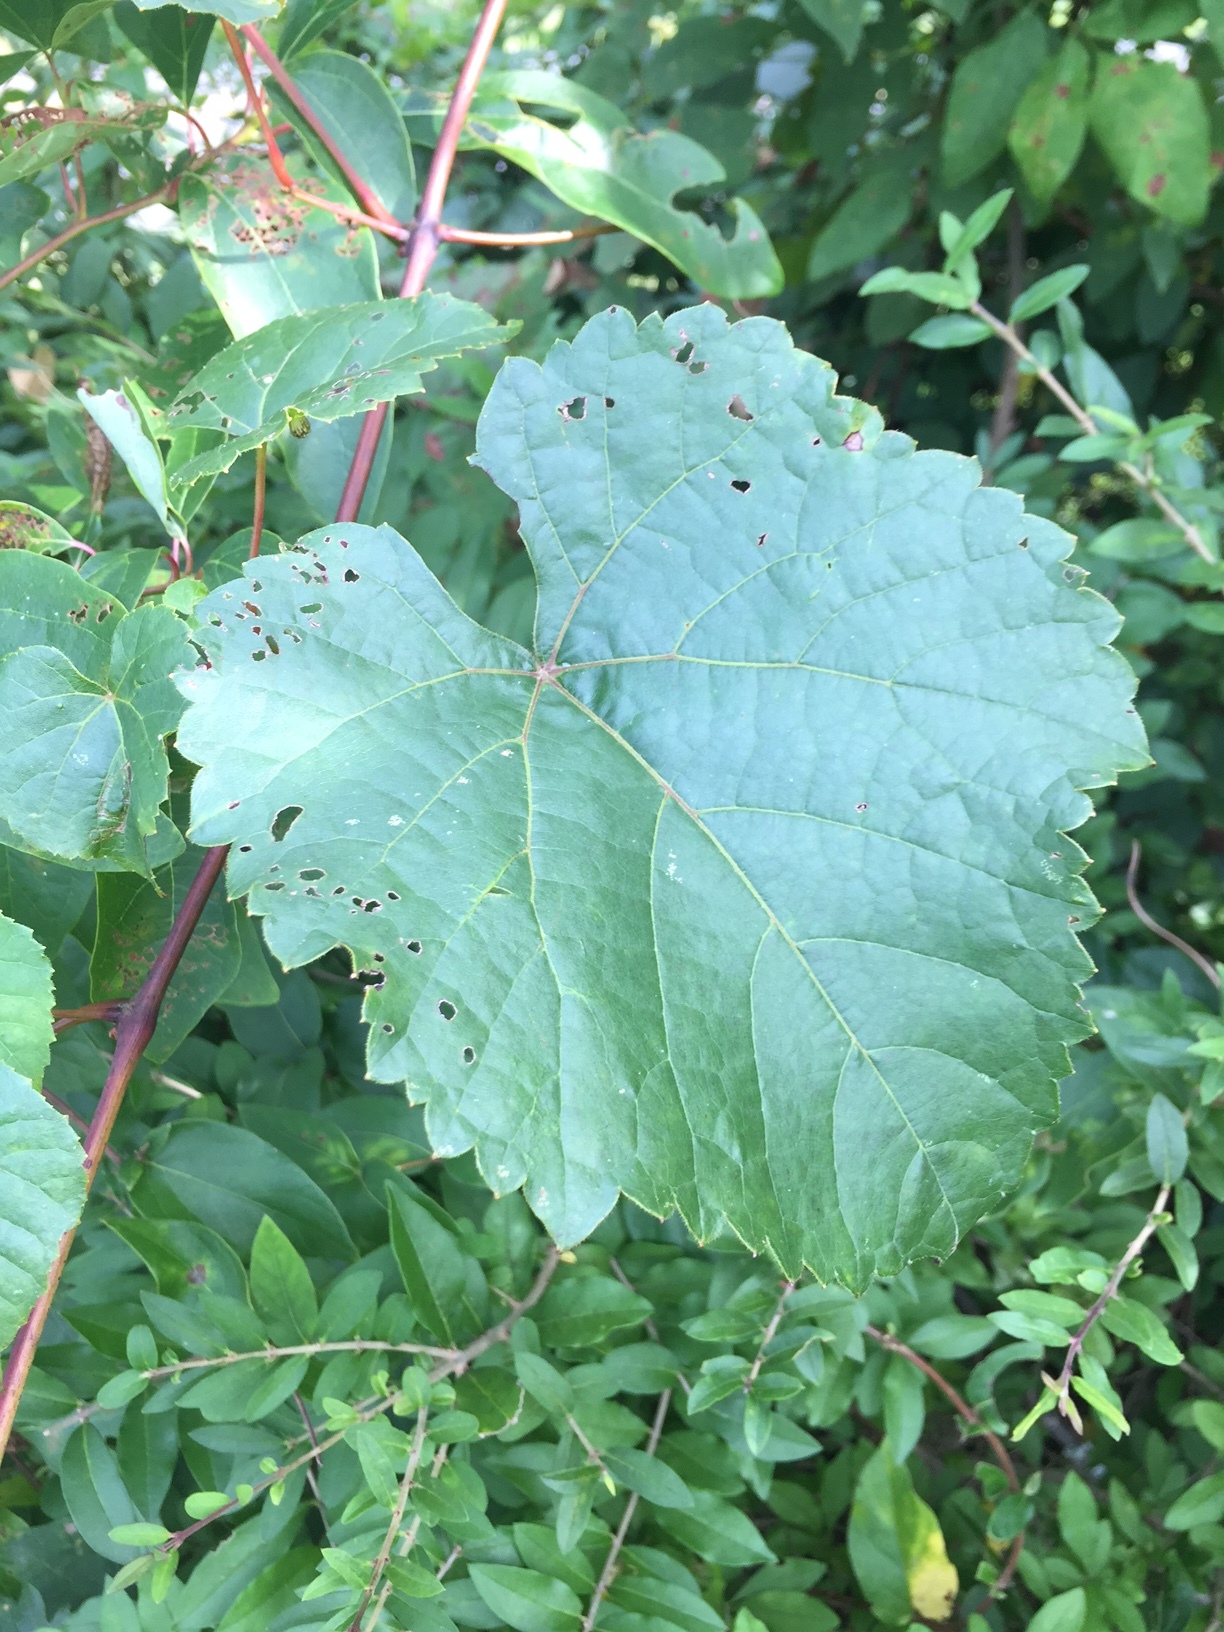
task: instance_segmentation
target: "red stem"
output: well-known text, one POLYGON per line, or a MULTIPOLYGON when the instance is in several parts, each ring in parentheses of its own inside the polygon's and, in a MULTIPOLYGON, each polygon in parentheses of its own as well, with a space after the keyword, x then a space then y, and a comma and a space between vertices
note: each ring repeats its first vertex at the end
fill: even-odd
MULTIPOLYGON (((400 291, 401 298, 420 295, 437 254, 442 207, 460 137, 475 91, 506 8, 507 0, 487 0, 483 10, 448 107, 420 201, 400 291)), ((390 405, 383 402, 366 414, 337 512, 337 522, 355 521, 358 516, 390 405)))
POLYGON ((264 523, 266 491, 267 446, 265 442, 256 449, 256 459, 251 543, 249 549, 249 558, 254 559, 259 555, 264 523))
POLYGON ((295 186, 265 112, 262 99, 255 84, 242 42, 233 24, 222 18, 222 27, 245 84, 249 106, 259 125, 267 150, 270 163, 278 181, 283 188, 292 191, 295 186))
POLYGON ((358 174, 330 135, 321 125, 319 117, 304 94, 265 41, 254 24, 246 24, 241 29, 242 35, 262 60, 288 99, 314 132, 341 172, 348 186, 366 214, 390 224, 395 224, 395 218, 358 174))
MULTIPOLYGON (((156 1028, 161 1003, 224 864, 227 848, 207 850, 204 860, 185 897, 169 933, 136 997, 124 1010, 116 1026, 116 1048, 85 1142, 84 1172, 87 1191, 91 1187, 109 1141, 129 1081, 156 1028)), ((12 1345, 0 1388, 0 1458, 7 1446, 15 1415, 75 1234, 75 1226, 63 1235, 45 1289, 12 1345)))

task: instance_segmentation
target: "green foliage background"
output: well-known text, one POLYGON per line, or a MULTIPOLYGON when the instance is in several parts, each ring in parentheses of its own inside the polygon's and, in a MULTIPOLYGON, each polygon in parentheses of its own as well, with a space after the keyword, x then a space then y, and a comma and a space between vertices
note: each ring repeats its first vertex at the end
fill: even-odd
MULTIPOLYGON (((618 230, 556 249, 445 248, 430 283, 518 327, 508 350, 534 360, 609 305, 665 316, 712 294, 735 316, 767 311, 918 445, 977 454, 989 479, 1077 534, 1075 563, 1117 608, 1154 764, 1126 774, 1081 834, 1105 916, 1085 937, 1100 972, 1086 999, 1099 1034, 1077 1050, 1058 1125, 1037 1141, 1021 1186, 942 1263, 922 1262, 864 1294, 786 1284, 728 1235, 704 1247, 624 1202, 558 1267, 521 1196, 490 1198, 469 1156, 432 1160, 418 1111, 367 1078, 359 983, 337 954, 285 975, 241 906, 215 901, 133 1085, 32 1376, 0 1484, 0 1629, 336 1629, 353 1623, 410 1458, 431 1469, 411 1495, 414 1548, 385 1576, 384 1626, 580 1632, 627 1501, 635 1508, 597 1624, 608 1632, 813 1632, 919 1621, 1052 1632, 1218 1632, 1224 1607, 1224 1380, 1219 1289, 1224 1248, 1224 1025, 1208 970, 1224 952, 1220 565, 1198 558, 1117 465, 1138 462, 1216 550, 1224 373, 1221 83, 1224 9, 1187 0, 1011 5, 988 0, 812 0, 658 8, 513 4, 452 182, 447 221, 479 232, 534 232, 602 219, 618 230), (984 305, 1001 317, 1039 280, 1070 268, 1064 301, 1025 320, 1027 344, 1115 434, 1089 443, 1033 371, 960 315, 957 288, 891 281, 861 293, 883 268, 942 275, 951 229, 1004 187, 1016 194, 976 251, 984 305), (1170 1202, 1132 1275, 1087 1339, 1071 1416, 1051 1411, 1042 1384, 1166 1182, 1170 1202), (575 133, 661 158, 655 196, 564 165, 575 133), (543 1263, 554 1278, 501 1344, 460 1359, 533 1285, 543 1263), (1138 905, 1204 954, 1205 970, 1149 933, 1138 905), (1015 1489, 988 1441, 966 1427, 988 1427, 1010 1445, 1015 1489), (315 1466, 284 1471, 313 1437, 334 1442, 315 1466), (1013 1583, 996 1602, 989 1591, 1023 1531, 1013 1583), (700 144, 723 171, 693 169, 680 137, 700 144), (1137 842, 1139 895, 1127 895, 1126 865, 1137 842), (959 1412, 914 1357, 958 1391, 959 1412)), ((99 550, 84 575, 127 607, 166 583, 165 534, 187 521, 205 587, 229 580, 247 553, 253 493, 249 458, 190 488, 137 487, 118 458, 105 492, 76 386, 99 395, 135 379, 156 411, 234 331, 261 327, 251 273, 199 272, 191 252, 236 222, 267 248, 259 269, 301 307, 368 300, 399 285, 396 251, 312 212, 316 241, 344 248, 321 295, 239 146, 227 196, 189 169, 183 121, 159 110, 192 97, 209 134, 240 124, 240 87, 219 30, 182 12, 7 2, 6 113, 57 94, 43 45, 93 123, 77 160, 61 128, 0 138, 0 254, 7 265, 71 223, 58 162, 98 214, 183 173, 176 219, 150 212, 84 233, 0 296, 5 363, 0 488, 99 550)), ((394 417, 361 518, 401 530, 465 611, 500 635, 527 638, 534 591, 510 501, 467 461, 500 353, 456 348, 394 417)), ((337 85, 349 142, 386 207, 405 215, 476 15, 468 4, 352 6, 293 0, 269 34, 302 82, 337 85)), ((153 890, 134 872, 84 876, 11 846, 0 849, 0 908, 47 948, 62 1008, 127 996, 192 876, 196 855, 169 856, 149 827, 153 890)), ((269 525, 288 539, 330 520, 356 431, 352 419, 275 443, 269 469, 269 525)), ((88 1119, 108 1062, 107 1029, 94 1021, 56 1041, 42 1083, 58 1104, 88 1119)), ((286 134, 290 166, 339 203, 348 196, 308 138, 286 134)), ((216 431, 191 426, 168 451, 172 470, 211 450, 216 431)), ((46 1048, 25 1037, 10 1067, 37 1080, 46 1048)), ((189 773, 172 752, 165 773, 177 815, 189 773)), ((182 583, 166 599, 186 613, 196 591, 182 583)), ((234 20, 274 14, 254 0, 234 20)))

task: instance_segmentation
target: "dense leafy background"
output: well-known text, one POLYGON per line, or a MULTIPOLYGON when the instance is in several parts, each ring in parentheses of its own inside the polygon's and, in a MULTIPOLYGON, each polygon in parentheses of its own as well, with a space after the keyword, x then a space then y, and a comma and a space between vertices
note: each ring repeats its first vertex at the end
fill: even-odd
MULTIPOLYGON (((557 251, 444 250, 432 286, 519 328, 508 348, 532 360, 612 303, 641 319, 717 296, 734 317, 764 309, 919 445, 978 454, 992 481, 1078 534, 1077 562, 1115 606, 1154 752, 1081 832, 1106 916, 1087 938, 1102 975, 1087 997, 1100 1037, 1079 1050, 1058 1126, 1038 1141, 1019 1190, 941 1264, 921 1263, 855 1298, 807 1285, 790 1292, 728 1237, 703 1249, 622 1202, 513 1331, 464 1375, 428 1377, 393 1345, 462 1350, 532 1284, 546 1246, 520 1198, 491 1199, 468 1156, 433 1162, 418 1113, 366 1079, 360 984, 336 955, 288 975, 270 964, 244 908, 216 902, 132 1090, 27 1394, 1 1482, 0 1626, 191 1629, 348 1625, 420 1427, 433 1472, 413 1495, 417 1548, 391 1575, 384 1625, 579 1632, 629 1490, 638 1494, 622 1569, 598 1618, 606 1631, 831 1629, 980 1613, 996 1629, 1215 1629, 1224 1603, 1224 1368, 1218 1355, 1224 1173, 1219 999, 1203 971, 1149 934, 1126 897, 1125 861, 1138 840, 1145 905, 1209 957, 1224 953, 1218 568, 1198 560, 1116 467, 1135 435, 1085 444, 1040 381, 962 317, 910 340, 955 285, 858 292, 883 266, 939 274, 960 221, 1004 186, 1017 197, 977 250, 986 306, 1001 314, 1041 277, 1067 269, 1070 302, 1028 320, 1028 343, 1090 407, 1166 422, 1137 453, 1209 541, 1215 540, 1217 423, 1224 405, 1218 85, 1224 14, 1190 0, 1045 6, 791 0, 744 8, 515 5, 463 148, 447 219, 478 231, 572 226, 586 210, 619 230, 557 251), (1086 1432, 1049 1413, 1012 1447, 1018 1490, 911 1360, 883 1340, 904 1341, 1003 1434, 1042 1401, 1042 1380, 1167 1179, 1171 1214, 1085 1349, 1076 1397, 1086 1432), (385 1346, 233 1362, 225 1355, 330 1342, 385 1346), (338 1438, 314 1470, 274 1477, 312 1435, 338 1438), (1000 1605, 985 1592, 1025 1525, 1016 1583, 1000 1605), (583 167, 584 143, 617 147, 613 171, 583 167), (171 1566, 148 1549, 199 1521, 171 1566), (105 1578, 133 1561, 135 1586, 103 1596, 105 1578)), ((0 907, 46 947, 64 1008, 129 993, 194 868, 160 801, 181 821, 190 769, 157 739, 132 743, 143 675, 124 661, 133 622, 155 618, 177 640, 196 588, 167 585, 166 540, 187 533, 209 589, 233 577, 250 544, 252 461, 176 483, 175 472, 214 447, 217 427, 188 424, 163 441, 168 473, 142 460, 140 437, 227 340, 322 304, 355 306, 399 284, 395 249, 274 188, 259 146, 242 140, 217 167, 191 166, 184 123, 165 101, 192 97, 211 140, 240 131, 241 91, 218 28, 175 9, 3 6, 7 111, 58 96, 42 45, 86 118, 0 137, 0 246, 7 264, 71 223, 58 163, 97 213, 181 177, 175 217, 152 210, 81 235, 0 298, 8 374, 0 439, 3 490, 96 549, 55 613, 73 669, 0 670, 31 741, 66 699, 95 734, 84 777, 97 824, 26 837, 39 805, 19 752, 0 780, 0 907), (120 451, 109 474, 88 427, 97 420, 120 451)), ((442 362, 387 430, 362 519, 408 536, 462 608, 501 636, 528 641, 534 592, 511 501, 467 461, 499 353, 474 349, 442 362)), ((473 19, 470 6, 293 4, 268 34, 343 132, 361 129, 359 158, 380 201, 407 214, 473 19)), ((330 520, 357 431, 351 418, 278 440, 270 457, 269 526, 289 539, 330 520)), ((97 1022, 56 1041, 42 1087, 67 1113, 90 1116, 110 1048, 97 1022)), ((285 138, 293 173, 334 203, 348 195, 309 139, 285 138)), ((25 511, 22 541, 75 560, 58 533, 25 511)), ((7 929, 0 967, 37 972, 7 929)), ((5 1073, 5 1115, 35 1089, 5 1073)), ((162 733, 179 717, 170 694, 151 705, 162 733)), ((64 1151, 65 1124, 39 1121, 48 1150, 64 1151)), ((224 9, 241 22, 274 9, 246 0, 224 9)), ((28 616, 20 588, 1 615, 28 616)))

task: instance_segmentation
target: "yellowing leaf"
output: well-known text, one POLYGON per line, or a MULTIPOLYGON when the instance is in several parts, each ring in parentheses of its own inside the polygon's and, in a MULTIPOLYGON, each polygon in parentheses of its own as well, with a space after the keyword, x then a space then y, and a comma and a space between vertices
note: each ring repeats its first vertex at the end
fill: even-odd
POLYGON ((940 1622, 950 1618, 959 1588, 958 1572, 948 1557, 942 1532, 934 1512, 914 1495, 910 1504, 910 1529, 907 1541, 905 1564, 906 1578, 914 1611, 925 1619, 940 1622))

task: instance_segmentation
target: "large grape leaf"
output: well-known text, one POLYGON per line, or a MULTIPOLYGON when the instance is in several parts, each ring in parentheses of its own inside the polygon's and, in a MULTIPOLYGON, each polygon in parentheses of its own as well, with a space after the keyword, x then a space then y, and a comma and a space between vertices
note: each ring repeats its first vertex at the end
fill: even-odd
POLYGON ((40 1081, 49 1058, 52 1036, 52 981, 51 966, 43 949, 26 926, 0 914, 0 1011, 4 1016, 4 1024, 0 1031, 0 1064, 36 1082, 40 1081))
POLYGON ((472 1146, 495 1191, 519 1186, 558 1239, 576 1241, 624 1191, 660 1215, 678 1206, 700 1237, 728 1224, 788 1267, 859 1283, 921 1254, 940 1254, 1016 1180, 1032 1131, 1054 1118, 1067 1043, 1089 1029, 1075 986, 1091 967, 1072 930, 1095 911, 1076 845, 1062 836, 1090 813, 1084 790, 1145 761, 1129 669, 1106 645, 1118 618, 1063 562, 1072 541, 1005 490, 979 488, 976 463, 883 433, 874 410, 832 394, 833 375, 767 318, 734 324, 708 305, 642 324, 613 308, 537 364, 513 358, 498 377, 479 423, 478 458, 518 505, 539 586, 533 653, 484 632, 459 612, 411 548, 389 529, 330 527, 200 603, 209 667, 190 675, 178 747, 202 767, 192 798, 196 841, 232 844, 230 891, 247 892, 277 956, 298 964, 339 943, 380 980, 366 997, 372 1073, 427 1101, 431 1140, 446 1155, 472 1146))
POLYGON ((19 550, 0 552, 0 716, 4 721, 5 748, 0 757, 0 818, 32 851, 55 859, 111 862, 126 870, 148 873, 150 861, 146 843, 158 830, 158 810, 166 796, 168 769, 163 740, 177 722, 182 703, 169 677, 190 655, 185 624, 168 609, 147 604, 133 612, 61 561, 19 550))
POLYGON ((229 469, 241 453, 273 439, 286 429, 286 410, 293 408, 312 420, 330 422, 422 389, 422 376, 444 358, 506 340, 518 327, 500 325, 480 305, 429 292, 410 300, 362 302, 281 318, 219 352, 186 384, 165 416, 168 430, 203 427, 225 431, 229 439, 177 467, 172 478, 177 487, 229 469))
POLYGON ((8 1345, 40 1294, 64 1232, 75 1225, 83 1207, 85 1190, 82 1149, 67 1120, 51 1107, 26 1079, 0 1060, 0 1351, 8 1345))

